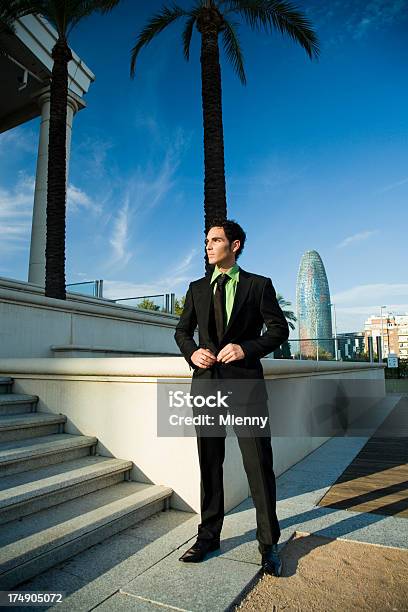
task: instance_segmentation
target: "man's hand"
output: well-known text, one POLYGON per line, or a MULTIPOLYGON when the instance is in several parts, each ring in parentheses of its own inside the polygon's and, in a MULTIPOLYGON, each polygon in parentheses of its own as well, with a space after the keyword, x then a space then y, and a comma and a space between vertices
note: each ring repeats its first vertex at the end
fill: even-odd
POLYGON ((191 360, 198 368, 205 369, 211 367, 217 360, 216 356, 209 350, 204 348, 200 348, 194 352, 191 356, 191 360))
POLYGON ((217 361, 227 363, 234 361, 243 359, 246 355, 240 345, 236 344, 229 343, 218 353, 217 357, 217 361))

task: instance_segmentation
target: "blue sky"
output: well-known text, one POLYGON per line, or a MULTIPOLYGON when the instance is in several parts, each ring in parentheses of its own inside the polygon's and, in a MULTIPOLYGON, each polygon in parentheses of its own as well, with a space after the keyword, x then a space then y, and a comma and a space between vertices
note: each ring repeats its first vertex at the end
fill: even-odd
MULTIPOLYGON (((275 288, 294 304, 296 279, 301 256, 308 249, 318 250, 326 267, 332 299, 336 303, 338 331, 361 330, 366 317, 379 312, 380 304, 397 314, 408 312, 408 284, 404 268, 407 257, 408 140, 408 0, 337 1, 297 2, 313 22, 321 42, 321 60, 312 63, 301 48, 282 36, 253 33, 244 24, 240 29, 248 84, 244 88, 221 53, 228 215, 241 223, 247 233, 247 244, 239 262, 244 269, 271 277, 275 288)), ((110 15, 89 17, 71 35, 71 46, 97 76, 86 97, 87 106, 74 119, 69 181, 67 229, 67 283, 104 278, 106 296, 115 298, 172 291, 181 296, 191 281, 203 275, 203 145, 198 32, 194 32, 190 62, 183 60, 181 42, 182 22, 174 23, 141 53, 135 80, 129 79, 129 52, 142 25, 164 3, 153 0, 143 3, 124 0, 110 15)), ((0 136, 0 275, 26 281, 39 120, 34 120, 0 136)), ((180 0, 181 6, 190 6, 189 0, 180 0)))

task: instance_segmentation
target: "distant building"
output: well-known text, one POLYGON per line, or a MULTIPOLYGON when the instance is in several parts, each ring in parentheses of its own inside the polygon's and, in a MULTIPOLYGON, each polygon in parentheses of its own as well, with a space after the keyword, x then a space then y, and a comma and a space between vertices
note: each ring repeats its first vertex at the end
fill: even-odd
POLYGON ((317 357, 318 351, 321 358, 326 353, 334 356, 334 344, 332 338, 331 302, 328 281, 322 259, 317 251, 311 250, 304 253, 301 260, 298 273, 296 289, 296 300, 299 329, 300 349, 301 354, 306 356, 317 357))
POLYGON ((381 316, 376 315, 370 316, 365 322, 364 330, 365 344, 366 350, 368 350, 368 337, 372 336, 374 349, 376 351, 377 338, 382 338, 383 353, 383 357, 387 357, 391 353, 395 353, 399 358, 408 359, 408 314, 402 315, 395 315, 392 313, 385 313, 381 316))
POLYGON ((337 342, 338 358, 345 361, 350 360, 355 360, 363 357, 363 355, 366 351, 365 344, 365 337, 364 332, 346 332, 344 333, 337 333, 337 342))
POLYGON ((398 356, 403 359, 408 359, 408 314, 403 315, 398 315, 395 317, 398 327, 398 338, 399 352, 398 356))

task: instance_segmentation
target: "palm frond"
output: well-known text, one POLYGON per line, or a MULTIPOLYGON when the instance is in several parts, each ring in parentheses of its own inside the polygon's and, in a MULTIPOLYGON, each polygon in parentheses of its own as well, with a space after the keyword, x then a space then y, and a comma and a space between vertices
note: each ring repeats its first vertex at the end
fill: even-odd
POLYGON ((291 302, 287 300, 285 300, 283 296, 279 293, 277 293, 276 299, 281 307, 285 306, 290 306, 291 304, 291 302))
POLYGON ((189 60, 190 46, 193 30, 194 25, 196 20, 196 16, 192 15, 187 21, 186 26, 182 34, 183 42, 184 55, 187 61, 189 60))
POLYGON ((72 0, 69 2, 65 2, 68 21, 67 36, 71 31, 81 20, 95 12, 98 12, 104 14, 110 11, 119 4, 120 0, 72 0))
POLYGON ((268 31, 277 30, 282 34, 286 34, 303 47, 308 55, 311 59, 319 57, 319 45, 317 36, 313 29, 312 24, 304 14, 296 7, 292 3, 285 0, 219 0, 220 4, 226 5, 227 9, 225 15, 231 12, 240 14, 252 28, 264 29, 268 31))
POLYGON ((291 306, 291 302, 287 300, 285 300, 283 296, 278 292, 276 296, 277 301, 288 323, 289 327, 293 330, 295 329, 295 325, 291 321, 297 322, 297 318, 293 311, 285 309, 290 306, 291 306))
POLYGON ((10 32, 14 32, 14 21, 24 16, 35 12, 35 2, 28 0, 0 0, 0 21, 4 32, 6 29, 10 32))
POLYGON ((134 77, 136 60, 139 53, 142 48, 152 41, 152 39, 175 20, 182 16, 190 15, 191 14, 176 5, 173 5, 172 8, 163 7, 160 12, 153 16, 140 33, 134 46, 131 51, 131 66, 130 71, 132 79, 134 77))
POLYGON ((238 37, 236 27, 238 24, 224 18, 224 28, 222 31, 224 50, 228 60, 229 60, 241 81, 245 86, 246 82, 246 77, 244 67, 244 61, 243 54, 238 37))

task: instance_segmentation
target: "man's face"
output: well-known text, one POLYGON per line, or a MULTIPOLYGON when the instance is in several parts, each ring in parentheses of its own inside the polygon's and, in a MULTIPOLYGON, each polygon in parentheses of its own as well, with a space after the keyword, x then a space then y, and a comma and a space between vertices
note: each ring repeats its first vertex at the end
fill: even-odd
POLYGON ((235 255, 234 251, 238 250, 240 244, 239 240, 233 241, 231 246, 225 234, 224 228, 220 227, 212 227, 207 234, 206 243, 206 249, 209 261, 210 264, 217 265, 221 264, 232 266, 235 262, 235 255))

